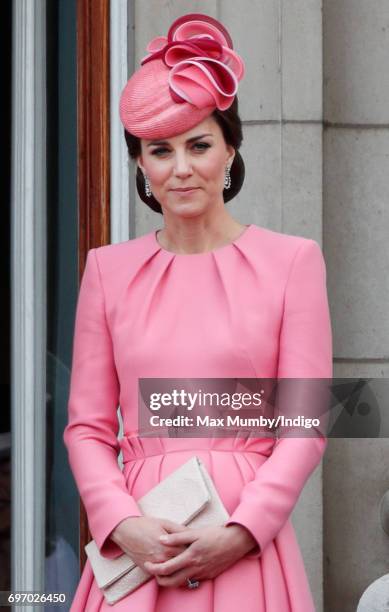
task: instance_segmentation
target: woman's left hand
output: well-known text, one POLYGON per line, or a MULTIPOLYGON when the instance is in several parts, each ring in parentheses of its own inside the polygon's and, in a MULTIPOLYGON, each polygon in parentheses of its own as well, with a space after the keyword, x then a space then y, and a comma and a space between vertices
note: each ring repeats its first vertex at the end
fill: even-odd
POLYGON ((188 528, 187 530, 160 537, 161 542, 172 545, 189 544, 185 551, 166 561, 159 563, 144 562, 145 569, 156 577, 158 584, 162 586, 187 586, 187 578, 205 580, 214 578, 238 560, 256 546, 256 541, 246 528, 238 524, 232 524, 228 526, 196 528, 188 528))

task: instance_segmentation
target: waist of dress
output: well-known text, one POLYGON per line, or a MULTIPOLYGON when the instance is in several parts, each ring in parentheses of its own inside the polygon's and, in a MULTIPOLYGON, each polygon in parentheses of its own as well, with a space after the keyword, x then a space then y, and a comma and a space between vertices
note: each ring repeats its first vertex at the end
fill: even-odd
POLYGON ((274 443, 274 439, 268 438, 158 438, 142 438, 136 435, 130 435, 124 434, 119 441, 122 454, 122 459, 123 463, 145 459, 149 457, 158 456, 174 453, 189 454, 195 454, 196 452, 221 453, 249 454, 262 455, 265 459, 271 454, 274 443))

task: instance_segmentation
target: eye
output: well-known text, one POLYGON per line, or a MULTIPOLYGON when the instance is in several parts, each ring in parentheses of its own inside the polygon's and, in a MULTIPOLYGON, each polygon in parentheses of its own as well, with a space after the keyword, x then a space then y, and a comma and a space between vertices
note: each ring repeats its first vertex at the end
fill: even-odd
POLYGON ((152 151, 152 155, 158 155, 163 152, 167 150, 166 148, 157 148, 152 151))
POLYGON ((211 146, 207 143, 203 142, 197 142, 199 143, 195 143, 194 147, 198 146, 200 150, 204 150, 210 147, 211 146))

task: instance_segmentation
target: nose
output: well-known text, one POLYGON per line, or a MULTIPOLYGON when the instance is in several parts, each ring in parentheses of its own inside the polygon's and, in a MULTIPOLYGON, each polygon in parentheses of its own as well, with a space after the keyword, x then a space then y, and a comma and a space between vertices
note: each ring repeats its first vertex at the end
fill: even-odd
POLYGON ((193 172, 190 160, 186 152, 181 152, 177 151, 175 158, 174 171, 175 176, 181 177, 185 177, 190 176, 193 172))

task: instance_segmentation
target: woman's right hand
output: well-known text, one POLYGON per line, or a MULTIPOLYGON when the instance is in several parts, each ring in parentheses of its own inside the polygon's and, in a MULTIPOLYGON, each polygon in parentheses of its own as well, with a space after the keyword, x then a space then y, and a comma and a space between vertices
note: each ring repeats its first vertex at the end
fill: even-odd
POLYGON ((144 567, 144 561, 159 562, 163 562, 181 553, 187 548, 187 544, 175 545, 167 545, 159 541, 159 537, 168 533, 175 533, 181 531, 186 531, 188 527, 173 522, 167 519, 141 516, 129 517, 120 522, 112 532, 110 536, 113 541, 139 566, 146 571, 144 567))

